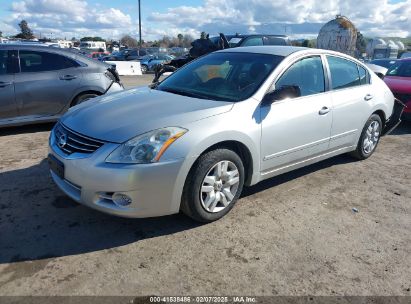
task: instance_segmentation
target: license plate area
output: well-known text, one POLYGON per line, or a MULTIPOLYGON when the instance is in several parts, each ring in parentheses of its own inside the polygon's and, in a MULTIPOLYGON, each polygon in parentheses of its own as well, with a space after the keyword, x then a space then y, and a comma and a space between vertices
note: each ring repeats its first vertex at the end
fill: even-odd
POLYGON ((64 165, 62 162, 52 155, 49 154, 48 157, 48 162, 50 170, 58 176, 59 178, 64 179, 64 165))

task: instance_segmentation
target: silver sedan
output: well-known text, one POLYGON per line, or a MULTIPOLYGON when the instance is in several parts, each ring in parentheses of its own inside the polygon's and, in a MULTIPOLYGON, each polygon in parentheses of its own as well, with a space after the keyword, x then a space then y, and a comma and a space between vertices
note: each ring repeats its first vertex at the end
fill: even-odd
POLYGON ((162 82, 149 87, 137 88, 94 99, 72 108, 56 125, 50 136, 49 162, 52 177, 61 190, 77 202, 106 213, 126 217, 151 217, 183 212, 198 221, 207 222, 219 219, 230 211, 238 199, 244 186, 250 186, 269 178, 344 153, 349 153, 361 160, 370 157, 376 148, 381 136, 397 125, 402 107, 397 105, 392 94, 383 81, 360 62, 348 56, 330 51, 289 47, 266 47, 229 48, 198 59, 180 69, 162 82))

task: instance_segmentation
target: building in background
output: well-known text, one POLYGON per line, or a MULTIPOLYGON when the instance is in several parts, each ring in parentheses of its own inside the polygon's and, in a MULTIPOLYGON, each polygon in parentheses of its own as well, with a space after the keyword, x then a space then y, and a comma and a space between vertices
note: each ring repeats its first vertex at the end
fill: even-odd
POLYGON ((399 51, 404 51, 405 47, 403 43, 399 41, 395 42, 393 40, 389 40, 387 41, 381 38, 377 38, 369 41, 369 42, 366 49, 367 53, 367 56, 371 59, 376 59, 391 58, 396 59, 398 56, 399 51))

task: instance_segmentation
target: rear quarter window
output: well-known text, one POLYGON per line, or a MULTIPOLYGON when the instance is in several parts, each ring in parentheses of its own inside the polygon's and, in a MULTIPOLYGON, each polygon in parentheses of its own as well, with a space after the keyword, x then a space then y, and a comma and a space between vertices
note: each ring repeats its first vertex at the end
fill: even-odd
POLYGON ((364 68, 360 66, 358 66, 359 75, 360 79, 360 84, 362 85, 369 84, 370 82, 370 77, 368 71, 364 68))

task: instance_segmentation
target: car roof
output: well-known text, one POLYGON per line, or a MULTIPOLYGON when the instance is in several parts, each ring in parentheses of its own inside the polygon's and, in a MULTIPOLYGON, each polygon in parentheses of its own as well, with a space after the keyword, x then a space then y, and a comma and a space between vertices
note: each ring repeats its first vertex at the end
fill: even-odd
POLYGON ((45 51, 62 52, 71 53, 74 51, 73 50, 65 48, 61 48, 53 47, 47 45, 33 44, 21 44, 15 43, 17 44, 0 44, 0 48, 3 49, 12 49, 17 50, 15 49, 21 50, 19 49, 41 50, 45 51))
POLYGON ((289 37, 285 35, 271 34, 238 34, 236 35, 227 35, 225 36, 230 36, 232 38, 238 37, 240 38, 253 37, 257 36, 257 37, 261 36, 272 37, 276 37, 287 38, 289 37))
POLYGON ((296 52, 310 50, 307 48, 302 47, 286 46, 249 46, 247 47, 242 47, 230 48, 218 51, 219 52, 228 52, 251 53, 266 54, 282 56, 286 57, 296 52))
POLYGON ((396 61, 399 59, 393 58, 384 58, 380 59, 373 59, 372 62, 381 62, 392 61, 396 61))
POLYGON ((322 54, 327 55, 331 55, 335 56, 344 57, 350 60, 353 60, 359 63, 361 63, 351 56, 335 51, 329 50, 310 48, 291 46, 249 46, 243 47, 230 48, 218 51, 216 52, 232 52, 230 53, 236 52, 249 53, 266 54, 287 57, 292 54, 297 53, 303 53, 309 55, 320 55, 322 54))

